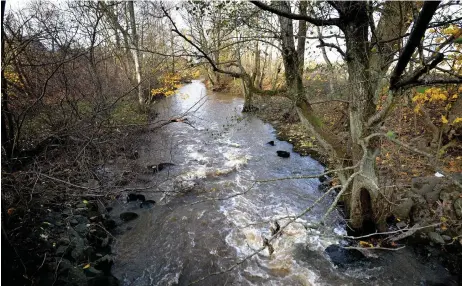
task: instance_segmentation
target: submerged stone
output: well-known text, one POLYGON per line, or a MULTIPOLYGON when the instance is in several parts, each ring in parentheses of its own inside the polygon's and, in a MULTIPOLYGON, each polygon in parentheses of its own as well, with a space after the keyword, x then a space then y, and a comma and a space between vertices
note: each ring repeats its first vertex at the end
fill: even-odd
POLYGON ((288 158, 290 157, 290 153, 286 151, 279 151, 281 150, 277 151, 277 155, 280 157, 284 158, 288 158))
POLYGON ((152 208, 155 204, 156 202, 153 200, 147 200, 145 201, 140 204, 140 208, 152 208))
POLYGON ((120 219, 126 222, 129 221, 133 220, 137 218, 138 218, 138 214, 137 214, 133 212, 125 212, 120 214, 120 219))
POLYGON ((156 165, 148 165, 147 167, 148 169, 153 171, 153 173, 156 173, 161 171, 165 169, 166 168, 175 166, 175 164, 171 163, 160 163, 156 165))
POLYGON ((140 201, 144 202, 146 200, 144 195, 131 193, 132 194, 128 194, 127 198, 127 202, 134 201, 140 201))
POLYGON ((359 250, 353 249, 346 249, 338 245, 329 245, 325 250, 326 253, 329 257, 331 261, 334 265, 342 267, 343 266, 354 263, 361 260, 365 258, 365 257, 359 250))
POLYGON ((275 146, 275 142, 274 141, 271 141, 267 142, 268 145, 275 146))

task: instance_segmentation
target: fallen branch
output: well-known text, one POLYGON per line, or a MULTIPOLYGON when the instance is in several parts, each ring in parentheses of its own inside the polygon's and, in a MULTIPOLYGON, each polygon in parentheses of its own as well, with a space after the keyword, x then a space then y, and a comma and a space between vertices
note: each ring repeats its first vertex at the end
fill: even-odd
MULTIPOLYGON (((405 228, 394 231, 374 233, 366 235, 360 236, 354 237, 356 236, 342 236, 343 238, 350 239, 355 239, 353 240, 368 238, 373 236, 382 235, 399 234, 408 233, 409 231, 413 231, 413 233, 409 235, 408 236, 412 235, 414 233, 418 230, 419 230, 431 227, 435 227, 441 225, 441 223, 438 223, 434 224, 420 227, 418 224, 410 228, 405 228)), ((396 241, 406 237, 408 237, 406 236, 392 241, 396 241)))
POLYGON ((400 246, 402 247, 395 248, 377 247, 367 247, 369 248, 361 247, 343 247, 341 248, 347 249, 364 250, 381 250, 396 251, 400 250, 406 247, 404 246, 400 246))

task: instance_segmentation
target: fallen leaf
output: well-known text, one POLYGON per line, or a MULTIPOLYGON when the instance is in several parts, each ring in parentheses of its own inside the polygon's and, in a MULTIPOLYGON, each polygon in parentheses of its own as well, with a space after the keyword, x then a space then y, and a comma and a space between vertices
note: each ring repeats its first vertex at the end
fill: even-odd
POLYGON ((360 246, 365 247, 374 247, 374 245, 368 242, 364 241, 360 241, 359 244, 360 246))
POLYGON ((86 269, 90 268, 90 264, 85 264, 87 265, 83 266, 83 269, 86 269))

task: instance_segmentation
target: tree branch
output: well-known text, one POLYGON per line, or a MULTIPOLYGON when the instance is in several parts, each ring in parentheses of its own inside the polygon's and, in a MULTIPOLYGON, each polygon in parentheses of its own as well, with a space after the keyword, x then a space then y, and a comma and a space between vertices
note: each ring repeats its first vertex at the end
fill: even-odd
POLYGON ((304 20, 314 25, 319 26, 328 26, 332 25, 339 26, 341 22, 339 18, 323 19, 315 18, 305 15, 296 14, 282 11, 264 3, 259 1, 249 1, 253 4, 259 8, 277 15, 296 20, 304 20))
POLYGON ((419 77, 433 69, 441 62, 444 60, 444 55, 441 53, 437 53, 435 57, 433 57, 433 58, 429 64, 425 64, 421 67, 416 70, 410 75, 406 77, 403 77, 402 79, 395 83, 394 87, 395 89, 403 87, 407 85, 411 84, 419 79, 419 77))
POLYGON ((167 12, 163 6, 161 8, 164 13, 164 15, 168 18, 171 23, 173 27, 172 31, 179 35, 182 38, 187 42, 197 49, 210 64, 212 67, 214 71, 229 75, 236 78, 240 78, 244 75, 241 73, 233 72, 220 69, 207 53, 204 52, 201 48, 179 31, 175 23, 171 17, 167 12))
POLYGON ((318 39, 320 40, 320 44, 315 47, 330 47, 336 49, 346 61, 347 57, 347 56, 345 52, 338 46, 334 44, 330 43, 325 43, 322 39, 318 39))
POLYGON ((399 59, 397 64, 390 78, 390 89, 397 89, 396 85, 410 60, 416 48, 420 43, 421 39, 424 35, 428 25, 436 10, 441 1, 426 1, 423 6, 415 25, 399 59))

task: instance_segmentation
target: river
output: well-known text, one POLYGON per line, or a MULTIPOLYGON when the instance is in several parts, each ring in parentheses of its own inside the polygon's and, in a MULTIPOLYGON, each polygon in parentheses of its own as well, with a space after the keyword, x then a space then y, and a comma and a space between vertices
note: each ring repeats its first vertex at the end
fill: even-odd
MULTIPOLYGON (((411 250, 400 251, 400 255, 388 252, 366 261, 349 268, 339 268, 332 265, 323 250, 329 245, 339 243, 338 236, 345 233, 341 216, 335 211, 329 217, 327 227, 322 230, 306 227, 318 222, 334 198, 329 197, 284 230, 283 234, 272 242, 274 252, 271 256, 267 249, 242 263, 243 259, 262 246, 264 237, 270 238, 270 223, 276 219, 282 226, 289 217, 300 213, 323 194, 318 190, 319 179, 283 180, 255 184, 254 180, 261 180, 322 173, 323 168, 317 161, 292 152, 292 145, 275 139, 275 130, 254 116, 240 113, 244 99, 225 94, 209 92, 199 80, 180 88, 179 94, 157 102, 158 118, 171 118, 182 114, 188 118, 188 123, 172 123, 144 135, 139 151, 138 163, 142 166, 170 162, 176 165, 155 174, 140 174, 140 179, 131 183, 131 187, 155 186, 142 193, 157 202, 154 208, 138 210, 139 218, 121 226, 114 248, 116 257, 112 272, 125 285, 187 285, 199 279, 196 285, 423 285, 441 269, 418 262, 411 250), (290 151, 290 158, 277 157, 276 150, 290 151), (266 143, 275 140, 275 147, 266 143), (225 273, 210 275, 220 271, 225 273)), ((121 201, 113 212, 115 216, 122 211, 138 209, 138 205, 121 201)))

